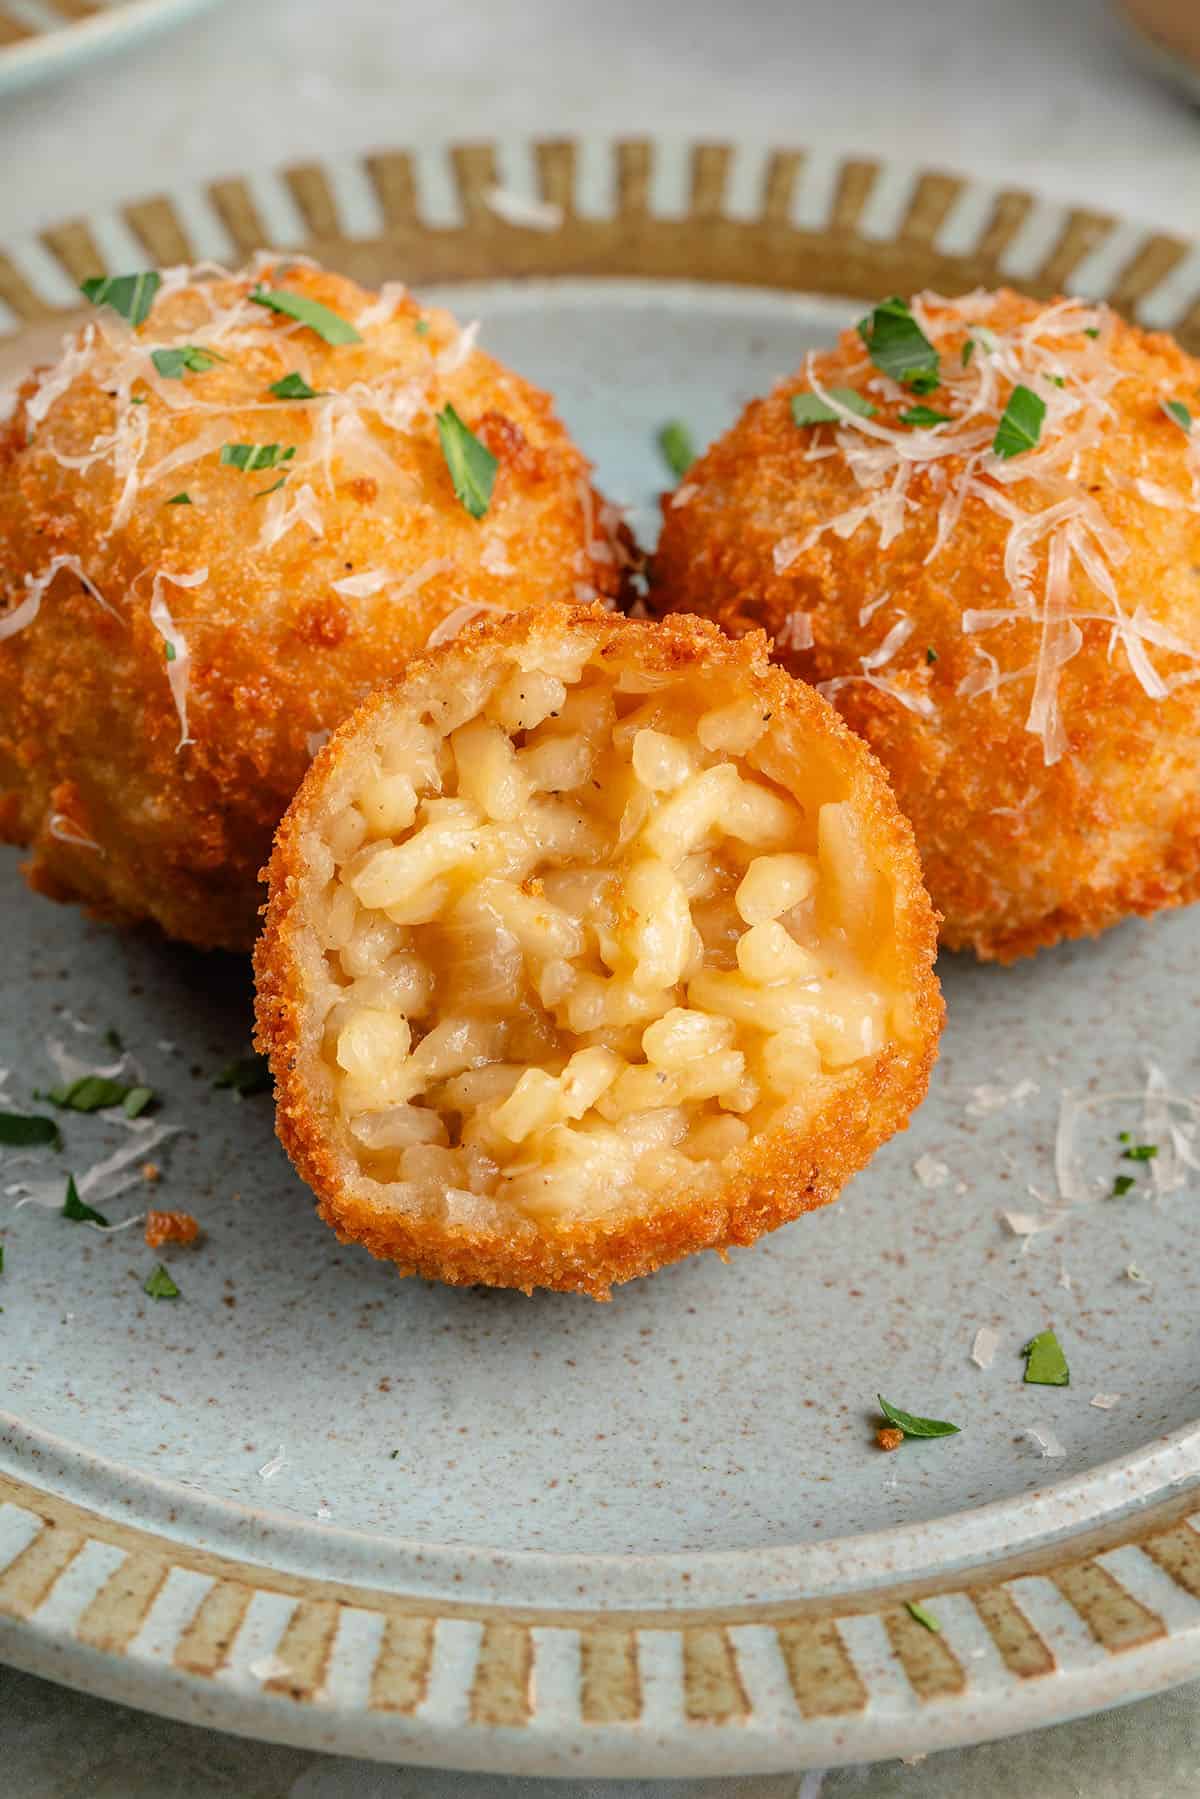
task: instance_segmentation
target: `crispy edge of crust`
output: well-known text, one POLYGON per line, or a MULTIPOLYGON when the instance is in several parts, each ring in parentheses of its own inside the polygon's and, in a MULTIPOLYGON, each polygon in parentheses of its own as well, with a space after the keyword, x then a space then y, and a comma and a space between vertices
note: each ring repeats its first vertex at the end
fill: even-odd
POLYGON ((268 1057, 276 1084, 277 1134, 298 1172, 316 1195, 319 1214, 343 1242, 355 1241, 401 1270, 450 1284, 553 1289, 609 1299, 612 1285, 648 1273, 697 1251, 744 1245, 804 1212, 828 1204, 893 1132, 904 1128, 927 1089, 945 1011, 933 964, 938 923, 923 886, 911 828, 900 813, 878 762, 821 697, 770 663, 761 632, 734 642, 708 622, 686 615, 656 624, 617 618, 600 608, 555 606, 468 628, 450 643, 415 660, 402 678, 371 696, 322 749, 280 827, 265 878, 270 885, 264 927, 256 949, 256 1046, 268 1057), (856 803, 865 813, 872 843, 884 843, 897 885, 897 945, 910 985, 917 1041, 910 1052, 891 1045, 868 1069, 843 1082, 804 1130, 770 1132, 753 1141, 732 1178, 716 1196, 680 1192, 644 1213, 566 1223, 515 1243, 502 1230, 461 1227, 407 1214, 386 1214, 347 1185, 296 1051, 307 1001, 294 940, 301 926, 305 876, 301 842, 341 748, 426 672, 463 654, 474 656, 568 624, 588 626, 603 656, 637 649, 642 665, 680 672, 699 659, 741 670, 774 707, 799 716, 833 743, 856 803))

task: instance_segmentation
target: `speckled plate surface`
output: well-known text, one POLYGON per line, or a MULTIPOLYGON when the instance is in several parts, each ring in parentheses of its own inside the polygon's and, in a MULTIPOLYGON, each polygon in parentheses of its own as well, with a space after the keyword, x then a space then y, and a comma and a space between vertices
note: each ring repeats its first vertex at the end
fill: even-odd
MULTIPOLYGON (((7 969, 0 1052, 15 1099, 53 1077, 53 1043, 94 1064, 115 1027, 180 1133, 152 1149, 164 1175, 153 1197, 193 1209, 207 1231, 203 1248, 169 1258, 183 1296, 156 1305, 141 1290, 155 1259, 136 1229, 105 1236, 3 1195, 0 1655, 33 1670, 198 1722, 381 1758, 551 1773, 755 1771, 873 1759, 1011 1731, 1129 1698, 1200 1671, 1200 1381, 1196 1177, 1169 1145, 1148 1062, 1185 1102, 1200 1086, 1195 990, 1200 914, 1133 925, 1005 972, 942 961, 950 1021, 928 1104, 830 1210, 802 1219, 725 1265, 708 1256, 619 1290, 612 1305, 404 1283, 323 1229, 274 1141, 269 1098, 237 1100, 210 1080, 249 1037, 248 968, 109 931, 26 893, 6 855, 1 888, 7 969), (881 1455, 872 1438, 878 1390, 903 1406, 960 1422, 962 1435, 881 1455), (1124 1200, 1075 1197, 1112 1183, 1122 1128, 1161 1140, 1163 1156, 1124 1200), (1020 1345, 1053 1324, 1073 1371, 1068 1389, 1023 1386, 1020 1345), (1064 1167, 1063 1093, 1081 1095, 1064 1167), (979 1329, 995 1333, 991 1366, 971 1360, 979 1329), (908 1614, 911 1597, 937 1615, 936 1635, 908 1614), (1047 1225, 1022 1237, 1004 1213, 1047 1225)), ((742 148, 560 145, 390 156, 142 202, 0 255, 10 371, 57 329, 80 276, 157 259, 298 244, 366 279, 404 275, 483 321, 487 345, 544 384, 645 538, 664 477, 652 441, 664 418, 685 417, 701 439, 878 293, 1015 278, 1039 292, 1068 282, 1196 334, 1197 257, 1186 245, 938 176, 742 148)), ((128 1144, 129 1128, 72 1116, 62 1169, 128 1144)), ((145 1207, 141 1183, 107 1207, 115 1221, 145 1207)), ((4 1161, 0 1193, 32 1172, 4 1161)), ((1170 1121, 1190 1129, 1191 1105, 1170 1103, 1170 1121)))

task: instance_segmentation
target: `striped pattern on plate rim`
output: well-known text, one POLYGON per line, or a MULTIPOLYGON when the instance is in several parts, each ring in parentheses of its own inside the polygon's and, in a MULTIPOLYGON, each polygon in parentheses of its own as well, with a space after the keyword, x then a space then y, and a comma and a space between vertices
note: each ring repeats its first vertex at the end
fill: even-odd
POLYGON ((1200 351, 1200 249, 1181 236, 1141 230, 1097 211, 1057 205, 1021 190, 995 189, 943 171, 915 171, 875 160, 767 146, 637 140, 468 143, 422 154, 397 150, 218 180, 202 190, 149 196, 90 219, 71 219, 0 251, 0 332, 47 320, 75 305, 80 280, 137 266, 213 258, 235 262, 269 245, 314 255, 369 285, 400 271, 414 282, 534 276, 630 275, 745 284, 863 298, 930 287, 946 292, 1010 281, 1041 297, 1065 288, 1108 301, 1143 324, 1171 329, 1188 350, 1200 351))
MULTIPOLYGON (((338 1715, 375 1730, 366 1753, 394 1751, 436 1761, 443 1736, 528 1734, 525 1749, 511 1764, 550 1768, 564 1745, 604 1739, 610 1766, 650 1768, 655 1749, 701 1729, 720 1765, 789 1765, 860 1757, 872 1741, 901 1744, 921 1713, 940 1707, 942 1738, 956 1741, 955 1709, 965 1741, 1014 1688, 1050 1688, 1036 1706, 1037 1722, 1070 1712, 1072 1678, 1174 1642, 1184 1666, 1200 1660, 1200 1514, 1142 1526, 1129 1540, 1081 1558, 1050 1559, 1036 1572, 967 1575, 963 1585, 707 1613, 602 1616, 453 1603, 319 1581, 195 1550, 77 1507, 0 1476, 0 1647, 7 1658, 53 1672, 36 1643, 59 1659, 67 1648, 170 1677, 187 1689, 215 1682, 229 1694, 275 1711, 259 1724, 263 1735, 310 1740, 285 1714, 338 1715), (905 1603, 918 1597, 939 1628, 929 1629, 905 1603), (838 1755, 849 1725, 855 1726, 851 1754, 838 1755)), ((1151 1661, 1136 1677, 1137 1691, 1160 1684, 1151 1661)), ((84 1670, 84 1684, 119 1693, 120 1685, 84 1670)))

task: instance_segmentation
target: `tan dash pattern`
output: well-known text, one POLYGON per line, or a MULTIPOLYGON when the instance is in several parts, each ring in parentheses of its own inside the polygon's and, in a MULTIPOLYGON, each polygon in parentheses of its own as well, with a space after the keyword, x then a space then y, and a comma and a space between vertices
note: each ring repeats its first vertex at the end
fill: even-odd
POLYGON ((1175 1528, 1146 1540, 1140 1545, 1144 1552, 1160 1569, 1193 1598, 1200 1599, 1200 1534, 1187 1523, 1181 1523, 1175 1528))
POLYGON ((1053 1653, 1004 1587, 990 1587, 971 1590, 968 1595, 1009 1671, 1022 1679, 1038 1677, 1053 1673, 1057 1664, 1053 1653))
POLYGON ((240 1583, 219 1581, 206 1594, 194 1616, 180 1637, 173 1658, 176 1667, 198 1675, 212 1676, 225 1664, 252 1598, 253 1588, 240 1583))
POLYGON ((694 1722, 725 1724, 744 1719, 750 1710, 747 1697, 738 1669, 735 1652, 727 1631, 719 1626, 687 1628, 683 1632, 683 1689, 685 1714, 694 1722))
POLYGON ((883 1621, 890 1644, 918 1698, 923 1702, 956 1697, 965 1691, 967 1683, 964 1669, 940 1633, 932 1631, 913 1617, 906 1607, 895 1607, 883 1613, 883 1621))
POLYGON ((1112 1653, 1142 1646, 1166 1634, 1163 1620, 1129 1593, 1108 1570, 1095 1561, 1067 1565, 1052 1572, 1049 1577, 1063 1596, 1081 1616, 1095 1639, 1112 1653))
POLYGON ((531 1713, 532 1638, 528 1626, 497 1622, 484 1626, 470 1698, 470 1715, 473 1722, 493 1726, 519 1726, 528 1723, 531 1713))
POLYGON ((630 1722, 641 1716, 642 1698, 635 1633, 627 1628, 599 1626, 584 1631, 581 1640, 581 1714, 585 1723, 597 1725, 630 1722))
POLYGON ((86 1608, 75 1630, 76 1639, 92 1648, 111 1654, 122 1654, 137 1634, 167 1577, 170 1565, 158 1556, 139 1559, 130 1557, 116 1569, 86 1608))
POLYGON ((387 1621, 379 1655, 374 1668, 369 1703, 370 1709, 407 1715, 413 1713, 427 1693, 434 1646, 434 1622, 433 1618, 392 1615, 387 1621))
POLYGON ((337 1631, 340 1607, 332 1601, 303 1601, 293 1611, 274 1652, 280 1671, 264 1681, 264 1689, 300 1701, 311 1700, 323 1685, 330 1653, 337 1631))
POLYGON ((779 1625, 777 1636, 797 1706, 805 1718, 829 1717, 864 1710, 868 1700, 867 1689, 852 1660, 833 1619, 815 1619, 779 1625))
POLYGON ((46 1523, 41 1531, 9 1565, 0 1576, 0 1613, 26 1620, 36 1612, 61 1574, 83 1547, 85 1539, 80 1533, 46 1523))

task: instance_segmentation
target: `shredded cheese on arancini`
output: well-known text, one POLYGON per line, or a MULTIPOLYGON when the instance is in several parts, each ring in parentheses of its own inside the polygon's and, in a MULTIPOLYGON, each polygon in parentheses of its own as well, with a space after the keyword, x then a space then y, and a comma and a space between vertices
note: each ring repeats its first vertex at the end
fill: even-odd
MULTIPOLYGON (((1131 615, 1122 605, 1115 575, 1130 550, 1080 477, 1080 456, 1100 445, 1115 416, 1109 397, 1125 376, 1110 352, 1115 316, 1108 307, 1066 298, 1005 332, 988 325, 995 296, 981 289, 953 300, 928 292, 911 301, 911 316, 939 355, 938 409, 946 419, 896 428, 845 403, 845 390, 824 387, 812 351, 804 361, 805 386, 835 414, 832 451, 842 457, 863 497, 857 503, 774 545, 775 572, 784 573, 828 531, 846 540, 868 524, 877 528, 881 552, 894 542, 918 504, 907 492, 913 470, 924 470, 939 500, 935 536, 924 562, 935 563, 951 542, 968 499, 984 503, 1009 525, 1003 566, 1012 604, 962 611, 964 633, 993 632, 1018 619, 1039 627, 1036 660, 1025 668, 1004 670, 994 653, 978 644, 980 663, 958 685, 962 698, 991 694, 1012 680, 1032 680, 1026 729, 1041 740, 1045 765, 1056 764, 1070 746, 1058 699, 1062 670, 1082 648, 1085 620, 1109 625, 1109 658, 1120 648, 1146 696, 1160 700, 1181 684, 1200 679, 1200 647, 1155 624, 1140 606, 1131 615), (1036 444, 1007 458, 992 447, 999 422, 1016 387, 1027 387, 1046 409, 1036 444), (1070 602, 1073 567, 1097 593, 1095 606, 1083 610, 1070 602), (1154 648, 1185 659, 1191 666, 1164 675, 1149 653, 1154 648)), ((1179 446, 1188 463, 1189 499, 1140 477, 1131 485, 1147 503, 1176 510, 1200 508, 1200 445, 1191 429, 1180 431, 1179 446)), ((888 403, 913 403, 910 391, 874 368, 864 348, 861 368, 848 371, 863 393, 888 403)), ((863 673, 823 684, 826 694, 885 665, 908 634, 901 619, 861 661, 863 673)), ((876 678, 875 683, 913 711, 928 715, 934 710, 901 685, 876 678)), ((826 454, 829 446, 816 439, 806 459, 826 454)), ((871 602, 859 615, 864 625, 880 602, 871 602)))

